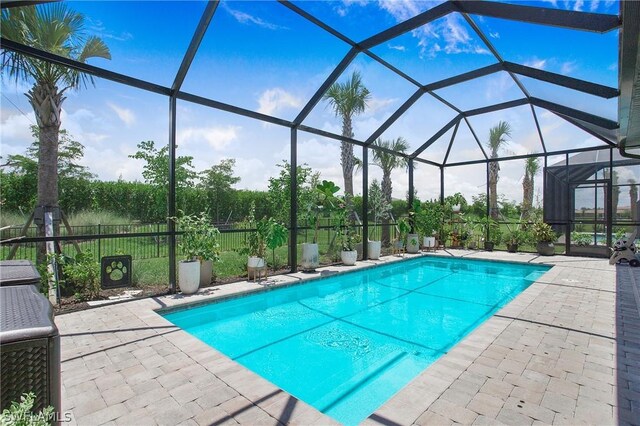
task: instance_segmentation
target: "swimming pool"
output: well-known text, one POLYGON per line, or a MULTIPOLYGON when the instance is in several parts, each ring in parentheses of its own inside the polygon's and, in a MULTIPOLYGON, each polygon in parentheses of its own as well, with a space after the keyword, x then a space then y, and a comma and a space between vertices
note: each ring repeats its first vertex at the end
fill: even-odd
POLYGON ((358 424, 454 345, 548 270, 548 266, 432 257, 422 257, 312 281, 307 283, 166 313, 166 319, 298 398, 346 425, 358 424))

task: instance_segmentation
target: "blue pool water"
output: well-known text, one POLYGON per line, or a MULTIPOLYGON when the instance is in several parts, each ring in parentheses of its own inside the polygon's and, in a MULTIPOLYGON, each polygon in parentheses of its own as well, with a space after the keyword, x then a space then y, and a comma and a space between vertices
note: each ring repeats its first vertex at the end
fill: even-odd
POLYGON ((356 424, 364 419, 487 318, 525 289, 549 268, 542 265, 529 265, 471 260, 424 257, 378 267, 330 277, 303 284, 168 313, 163 315, 170 321, 286 391, 346 425, 356 424))

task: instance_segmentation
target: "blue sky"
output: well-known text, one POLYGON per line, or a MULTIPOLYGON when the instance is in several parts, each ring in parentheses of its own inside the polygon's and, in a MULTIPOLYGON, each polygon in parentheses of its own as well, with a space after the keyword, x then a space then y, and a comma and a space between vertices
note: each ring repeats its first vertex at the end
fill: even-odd
MULTIPOLYGON (((349 46, 273 1, 233 1, 220 4, 181 90, 283 118, 292 120, 348 50, 349 46)), ((112 61, 92 60, 92 64, 170 87, 206 3, 199 1, 72 1, 70 6, 86 15, 88 32, 102 37, 111 49, 112 61)), ((97 79, 95 88, 69 93, 64 105, 63 124, 86 148, 85 163, 102 179, 141 179, 141 162, 128 158, 141 140, 154 140, 158 146, 168 143, 168 102, 167 98, 97 79)), ((237 158, 238 188, 266 189, 268 177, 278 174, 276 164, 289 157, 289 130, 184 102, 178 102, 178 154, 194 156, 196 169, 203 170, 225 158, 237 158)), ((601 34, 565 30, 484 17, 471 16, 506 60, 616 87, 618 31, 601 34)), ((461 15, 452 14, 372 49, 376 54, 424 84, 497 62, 461 15)), ((407 0, 349 1, 300 1, 294 3, 357 42, 432 7, 440 2, 407 0)), ((353 120, 356 138, 365 139, 415 91, 416 87, 360 53, 342 76, 358 70, 372 95, 367 111, 353 120)), ((28 125, 36 121, 24 95, 30 84, 16 84, 2 76, 2 155, 21 153, 30 142, 28 125)), ((383 134, 383 138, 405 137, 413 151, 456 115, 453 110, 426 94, 397 122, 383 134)), ((436 93, 463 110, 524 97, 507 73, 495 73, 436 93)), ((482 143, 486 141, 489 128, 500 120, 508 120, 515 130, 505 153, 522 154, 542 151, 529 105, 469 119, 482 143)), ((299 158, 342 187, 338 142, 302 132, 299 136, 299 158)), ((602 100, 523 77, 524 82, 531 94, 616 120, 617 100, 602 100)), ((549 150, 601 145, 597 140, 546 111, 535 108, 549 150)), ((483 166, 451 169, 446 176, 447 193, 462 192, 468 197, 482 191, 483 166)), ((618 14, 619 3, 612 1, 557 1, 516 3, 556 8, 618 14)), ((512 161, 502 166, 499 192, 520 202, 523 161, 512 161)), ((482 154, 466 125, 460 126, 449 161, 480 159, 482 154)), ((317 105, 303 123, 340 134, 341 124, 324 101, 317 105)), ((416 187, 421 198, 433 198, 439 189, 437 169, 421 164, 416 171, 416 187)), ((426 159, 442 161, 451 135, 451 130, 421 156, 426 159)), ((406 173, 399 169, 393 176, 395 197, 404 198, 408 185, 406 173)), ((382 177, 378 169, 371 168, 370 179, 382 177)), ((360 175, 356 175, 356 188, 361 188, 360 175)))

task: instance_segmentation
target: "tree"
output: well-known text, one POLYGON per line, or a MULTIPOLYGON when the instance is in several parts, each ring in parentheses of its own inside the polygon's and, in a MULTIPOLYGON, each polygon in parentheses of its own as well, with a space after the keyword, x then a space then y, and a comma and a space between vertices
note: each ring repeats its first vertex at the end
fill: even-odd
POLYGON ((530 157, 525 160, 525 172, 523 180, 523 200, 522 205, 521 220, 526 221, 530 218, 533 203, 534 189, 534 182, 535 176, 540 172, 540 162, 538 157, 530 157))
MULTIPOLYGON (((62 106, 65 99, 65 93, 70 89, 78 89, 94 83, 93 78, 76 70, 41 60, 9 50, 2 50, 2 71, 17 81, 34 82, 33 87, 25 94, 34 111, 39 131, 37 205, 56 208, 58 204, 58 145, 62 106)), ((2 9, 0 33, 3 37, 19 43, 84 63, 91 58, 111 59, 109 48, 100 38, 88 35, 84 28, 84 16, 69 9, 66 3, 50 3, 39 7, 29 6, 2 9)), ((39 235, 44 235, 44 225, 39 228, 39 235)), ((39 251, 40 255, 44 255, 44 244, 39 251)))
MULTIPOLYGON (((268 197, 273 215, 278 222, 289 224, 290 220, 289 214, 291 203, 291 167, 288 161, 284 160, 278 166, 280 170, 279 176, 269 178, 268 197)), ((314 171, 305 164, 297 166, 297 193, 298 221, 302 218, 304 212, 304 208, 311 200, 313 196, 313 192, 319 180, 319 173, 314 171)))
MULTIPOLYGON (((64 128, 59 131, 58 156, 59 199, 60 204, 67 211, 77 210, 79 206, 85 206, 87 200, 81 199, 83 194, 75 194, 87 188, 89 181, 96 176, 85 166, 81 165, 77 162, 84 156, 84 146, 73 138, 64 128)), ((36 202, 38 168, 39 136, 39 128, 34 125, 30 127, 35 141, 27 149, 24 155, 9 155, 6 162, 0 166, 10 168, 10 172, 2 178, 13 179, 15 183, 19 178, 19 191, 23 194, 6 194, 5 190, 10 188, 3 185, 3 193, 10 196, 5 199, 7 208, 19 210, 25 209, 32 210, 36 202)))
MULTIPOLYGON (((162 197, 166 200, 168 195, 169 187, 169 164, 168 145, 163 146, 160 150, 156 149, 154 141, 142 141, 137 145, 138 151, 128 157, 145 161, 142 173, 146 183, 151 184, 162 190, 162 197)), ((176 203, 179 209, 185 210, 184 206, 185 202, 183 194, 187 188, 192 187, 197 176, 192 164, 193 157, 189 156, 177 156, 175 163, 175 167, 176 203)))
POLYGON ((633 222, 638 220, 638 193, 637 182, 633 178, 628 180, 629 185, 630 207, 630 218, 633 222))
MULTIPOLYGON (((372 143, 378 147, 386 149, 385 151, 373 149, 373 163, 382 169, 383 175, 381 186, 382 191, 385 201, 390 205, 392 201, 392 189, 391 172, 396 168, 408 166, 408 161, 406 157, 392 154, 386 150, 391 150, 404 155, 409 148, 407 141, 403 137, 392 140, 383 140, 379 138, 372 143)), ((388 246, 390 241, 389 226, 383 226, 382 239, 383 246, 388 246)), ((383 225, 388 225, 389 219, 387 218, 383 220, 383 225)))
POLYGON ((378 221, 382 219, 387 219, 388 220, 392 206, 387 201, 384 196, 379 182, 374 178, 370 184, 368 196, 369 207, 368 212, 371 213, 375 228, 374 232, 370 232, 370 234, 377 234, 378 221))
MULTIPOLYGON (((361 77, 358 72, 353 72, 350 79, 343 83, 334 83, 327 91, 324 95, 323 99, 327 100, 337 116, 342 118, 342 136, 349 138, 353 138, 352 117, 363 112, 367 106, 367 102, 370 98, 370 91, 363 85, 361 77)), ((356 165, 356 161, 353 151, 353 144, 343 141, 341 143, 341 164, 343 173, 345 196, 350 200, 353 196, 353 171, 356 165)))
POLYGON ((236 184, 240 181, 240 177, 233 176, 233 170, 235 166, 235 159, 222 159, 220 163, 200 173, 201 178, 200 187, 206 190, 208 205, 213 206, 216 223, 220 223, 220 211, 224 208, 229 208, 233 190, 232 186, 236 184))
POLYGON ((494 219, 498 219, 499 213, 497 195, 497 184, 499 177, 499 173, 500 167, 498 161, 494 160, 498 158, 499 149, 508 143, 505 137, 510 137, 512 129, 508 122, 500 121, 498 124, 490 129, 489 138, 487 145, 491 153, 490 159, 495 161, 489 161, 489 196, 490 216, 494 219))
MULTIPOLYGON (((154 141, 142 141, 137 145, 138 151, 134 154, 128 157, 143 160, 147 163, 143 167, 142 175, 147 183, 164 188, 168 190, 169 182, 169 164, 168 145, 163 146, 160 150, 156 149, 154 141)), ((194 157, 188 156, 177 156, 175 163, 175 172, 176 188, 182 188, 193 185, 193 181, 197 177, 197 173, 193 169, 192 161, 194 157)))

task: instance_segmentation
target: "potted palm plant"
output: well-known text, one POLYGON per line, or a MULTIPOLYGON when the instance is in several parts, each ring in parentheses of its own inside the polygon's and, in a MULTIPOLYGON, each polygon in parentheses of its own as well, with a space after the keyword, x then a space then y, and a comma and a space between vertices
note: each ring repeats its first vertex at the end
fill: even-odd
POLYGON ((175 221, 182 233, 178 247, 186 259, 179 262, 179 286, 183 294, 192 294, 197 292, 200 285, 205 285, 211 282, 213 263, 219 260, 219 247, 218 242, 219 230, 208 222, 206 212, 199 215, 184 215, 170 219, 175 221))
POLYGON ((313 243, 303 243, 302 248, 302 269, 306 272, 313 272, 319 265, 319 255, 318 236, 320 220, 320 216, 323 212, 329 215, 335 206, 335 194, 341 189, 330 181, 323 180, 322 183, 317 185, 313 192, 313 195, 307 207, 307 221, 314 228, 313 243))
POLYGON ((519 245, 524 243, 526 239, 526 233, 518 227, 518 228, 508 231, 506 235, 506 241, 507 251, 511 253, 517 253, 519 245))
POLYGON ((531 227, 531 233, 533 238, 537 243, 536 250, 541 255, 550 256, 555 254, 555 248, 553 243, 557 240, 557 235, 550 225, 541 221, 536 221, 531 227))

